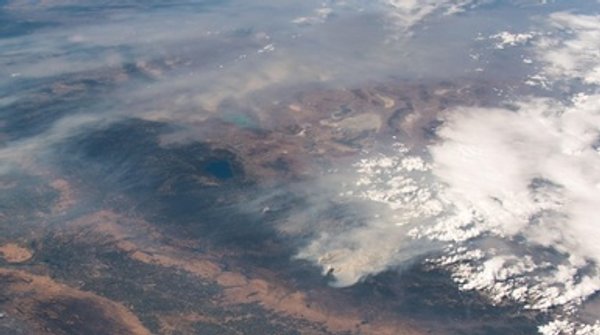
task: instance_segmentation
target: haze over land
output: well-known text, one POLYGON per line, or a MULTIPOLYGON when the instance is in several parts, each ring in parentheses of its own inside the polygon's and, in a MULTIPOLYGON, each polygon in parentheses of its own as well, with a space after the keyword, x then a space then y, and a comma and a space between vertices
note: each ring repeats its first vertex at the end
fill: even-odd
POLYGON ((0 314, 0 334, 264 334, 505 334, 600 335, 600 253, 597 209, 600 205, 600 1, 469 0, 451 1, 187 1, 12 1, 0 1, 0 314))

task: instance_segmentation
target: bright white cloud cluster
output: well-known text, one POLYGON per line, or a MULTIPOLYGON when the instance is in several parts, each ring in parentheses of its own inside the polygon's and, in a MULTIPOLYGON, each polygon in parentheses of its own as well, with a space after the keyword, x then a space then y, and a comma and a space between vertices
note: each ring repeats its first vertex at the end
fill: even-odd
POLYGON ((527 245, 553 248, 566 255, 560 260, 536 259, 535 253, 529 254, 511 255, 516 249, 479 251, 477 259, 473 258, 465 262, 450 255, 438 260, 453 268, 455 278, 463 289, 475 289, 485 292, 497 303, 508 300, 519 302, 531 309, 544 310, 555 307, 571 310, 586 298, 600 289, 600 278, 596 270, 584 275, 580 269, 600 263, 600 250, 596 242, 600 236, 596 211, 600 206, 600 155, 595 147, 600 135, 600 95, 588 96, 579 95, 567 106, 554 101, 537 99, 521 103, 518 111, 495 109, 466 109, 450 114, 439 134, 444 141, 430 149, 434 163, 433 173, 446 187, 443 196, 451 211, 450 220, 439 220, 433 225, 419 228, 419 237, 460 236, 467 237, 487 235, 512 241, 517 237, 525 239, 527 245))
POLYGON ((600 247, 597 242, 600 238, 597 211, 600 206, 600 154, 597 149, 600 132, 600 95, 578 95, 566 104, 552 99, 530 98, 518 103, 518 110, 483 108, 461 108, 448 112, 443 126, 438 132, 440 142, 428 148, 432 163, 410 153, 400 144, 392 154, 376 154, 355 164, 358 177, 355 184, 347 186, 341 197, 385 205, 378 215, 370 221, 337 234, 323 234, 298 255, 319 263, 338 280, 337 285, 350 285, 366 276, 409 261, 432 251, 434 245, 447 245, 441 256, 428 260, 432 264, 449 269, 461 289, 478 291, 486 294, 494 304, 519 303, 528 309, 543 312, 551 310, 572 314, 585 299, 600 290, 600 247), (543 248, 554 249, 561 256, 549 257, 538 256, 543 248))
MULTIPOLYGON (((492 36, 503 47, 531 43, 540 69, 539 77, 552 82, 577 80, 588 85, 584 93, 574 94, 571 99, 524 97, 512 104, 515 108, 458 108, 444 112, 442 125, 437 132, 439 139, 424 155, 414 155, 399 144, 393 153, 373 154, 354 165, 358 176, 354 185, 347 185, 342 197, 384 205, 377 218, 339 235, 317 238, 300 256, 315 260, 333 273, 341 285, 349 285, 363 277, 422 255, 441 245, 436 256, 428 260, 430 264, 448 269, 460 289, 481 291, 495 304, 517 303, 530 310, 554 315, 557 319, 539 327, 540 333, 546 335, 600 335, 600 323, 586 324, 577 319, 577 311, 582 302, 600 290, 600 220, 597 214, 600 202, 600 93, 593 93, 600 82, 600 17, 557 12, 547 19, 558 30, 544 35, 502 33, 492 36), (420 252, 409 249, 420 245, 414 241, 422 241, 420 252), (553 250, 550 257, 541 250, 553 250), (342 246, 353 246, 340 253, 342 246)), ((442 8, 443 4, 392 1, 400 16, 407 15, 407 26, 442 8)))
POLYGON ((539 329, 540 333, 544 335, 596 335, 600 334, 600 323, 598 322, 591 325, 585 324, 579 324, 572 322, 564 320, 557 320, 543 326, 540 326, 539 329))
POLYGON ((507 47, 512 47, 525 44, 535 37, 534 33, 513 33, 506 31, 504 31, 499 33, 491 35, 489 38, 496 41, 495 48, 498 49, 504 49, 507 47))
POLYGON ((540 39, 536 44, 536 50, 537 56, 544 66, 543 74, 553 79, 578 79, 587 84, 600 84, 600 16, 590 15, 579 15, 563 12, 552 14, 549 19, 550 23, 560 32, 540 39))
MULTIPOLYGON (((430 148, 434 163, 433 173, 439 181, 449 187, 444 195, 449 203, 466 204, 466 209, 456 205, 456 212, 472 212, 470 216, 462 219, 470 222, 482 222, 478 225, 503 236, 510 236, 525 231, 540 244, 551 245, 560 242, 576 245, 586 238, 595 225, 596 218, 592 208, 600 208, 600 169, 600 156, 594 147, 600 135, 600 95, 589 96, 577 96, 571 106, 564 106, 552 100, 536 99, 521 103, 517 112, 500 109, 485 109, 473 108, 456 111, 447 116, 445 125, 438 134, 443 140, 440 144, 430 148), (584 227, 568 240, 558 241, 554 238, 539 236, 538 226, 544 224, 543 230, 561 230, 565 224, 571 228, 584 227), (539 217, 538 225, 531 225, 531 217, 539 217), (555 215, 547 216, 555 212, 565 213, 565 218, 555 215), (475 213, 469 208, 477 208, 475 213)), ((589 241, 585 254, 597 254, 600 262, 600 248, 595 247, 593 241, 589 241)))

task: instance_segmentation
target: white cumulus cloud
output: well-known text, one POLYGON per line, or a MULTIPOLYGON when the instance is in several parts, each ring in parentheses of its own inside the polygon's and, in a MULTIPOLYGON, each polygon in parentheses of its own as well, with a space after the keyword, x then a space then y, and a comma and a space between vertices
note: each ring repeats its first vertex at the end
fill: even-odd
POLYGON ((544 74, 554 79, 578 79, 587 84, 600 84, 600 15, 580 15, 561 12, 552 14, 549 19, 553 27, 558 30, 559 34, 553 34, 540 39, 537 43, 537 55, 544 65, 544 74))

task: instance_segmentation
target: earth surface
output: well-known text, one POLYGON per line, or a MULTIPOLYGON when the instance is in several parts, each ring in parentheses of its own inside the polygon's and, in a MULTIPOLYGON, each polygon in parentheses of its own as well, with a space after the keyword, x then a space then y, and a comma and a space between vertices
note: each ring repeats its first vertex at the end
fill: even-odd
POLYGON ((187 334, 485 334, 600 335, 600 131, 600 2, 547 0, 329 0, 321 1, 161 0, 1 0, 0 13, 0 335, 187 334))

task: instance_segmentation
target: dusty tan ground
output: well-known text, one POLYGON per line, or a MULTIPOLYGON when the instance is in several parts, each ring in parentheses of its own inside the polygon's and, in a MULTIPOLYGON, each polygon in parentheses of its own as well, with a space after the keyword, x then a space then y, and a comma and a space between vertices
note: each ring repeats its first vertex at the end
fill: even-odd
MULTIPOLYGON (((214 282, 223 287, 223 295, 218 303, 226 306, 250 303, 257 303, 267 309, 277 313, 323 325, 331 332, 347 332, 378 335, 390 335, 421 334, 418 330, 404 322, 390 319, 377 320, 367 324, 362 323, 363 317, 358 310, 347 309, 347 311, 331 310, 308 298, 305 293, 298 291, 282 282, 275 277, 249 277, 239 272, 223 270, 217 261, 221 256, 217 254, 195 254, 176 248, 177 241, 172 241, 168 244, 158 245, 153 241, 136 242, 139 236, 151 236, 157 241, 165 241, 164 237, 149 224, 139 219, 133 220, 109 211, 101 211, 69 223, 64 234, 86 234, 79 237, 90 242, 97 241, 110 242, 117 248, 125 252, 134 260, 166 268, 173 268, 185 271, 202 279, 214 282)), ((170 316, 163 320, 165 329, 177 328, 176 316, 170 316)))
POLYGON ((45 335, 53 334, 65 324, 74 329, 78 329, 82 333, 100 330, 105 333, 118 334, 147 335, 151 334, 141 323, 135 315, 121 304, 107 299, 90 292, 81 291, 57 282, 47 276, 31 274, 25 271, 0 268, 1 295, 11 300, 4 312, 10 315, 24 317, 36 325, 36 334, 45 335))
MULTIPOLYGON (((420 145, 433 139, 427 137, 427 129, 444 111, 459 104, 468 105, 484 98, 467 84, 434 83, 428 86, 401 83, 395 86, 373 87, 357 90, 326 91, 314 90, 254 112, 262 130, 242 128, 219 120, 202 121, 189 126, 202 128, 202 140, 233 152, 239 157, 249 178, 262 183, 296 180, 315 172, 315 162, 348 158, 372 147, 374 137, 404 136, 415 141, 406 145, 420 145)), ((197 279, 218 286, 220 290, 212 303, 225 309, 247 304, 257 304, 267 313, 272 313, 291 320, 300 320, 314 326, 297 325, 301 334, 343 334, 403 335, 424 333, 408 322, 391 313, 379 313, 374 306, 367 318, 363 307, 337 303, 336 289, 323 287, 310 292, 302 291, 276 273, 233 262, 233 266, 223 266, 223 258, 236 258, 234 251, 206 247, 211 241, 185 239, 169 235, 134 212, 123 214, 99 204, 96 211, 57 225, 48 225, 50 219, 63 217, 78 206, 78 183, 44 170, 42 176, 49 179, 48 186, 59 194, 48 214, 41 215, 23 239, 42 240, 47 234, 54 239, 77 242, 90 250, 115 251, 140 264, 150 265, 163 272, 183 272, 197 279)), ((17 267, 28 266, 36 250, 16 243, 0 244, 0 255, 8 265, 0 269, 0 294, 8 301, 4 308, 9 315, 32 324, 38 334, 104 334, 97 330, 108 326, 112 334, 150 334, 138 312, 119 302, 79 289, 75 278, 68 285, 49 276, 48 266, 42 263, 23 269, 17 267)), ((207 316, 200 310, 183 310, 155 315, 160 327, 159 335, 194 334, 194 324, 198 322, 219 325, 236 318, 244 319, 246 315, 207 316)), ((161 138, 164 146, 197 139, 193 132, 161 138)), ((103 263, 89 266, 92 278, 101 278, 107 274, 103 263)), ((55 94, 67 94, 79 87, 57 86, 55 94)), ((198 182, 204 186, 219 186, 218 181, 200 177, 198 182)), ((157 191, 166 194, 174 191, 166 181, 157 191)), ((137 64, 154 76, 161 75, 146 64, 137 64)), ((11 186, 0 184, 0 188, 11 186)))
POLYGON ((33 253, 29 250, 14 243, 8 243, 0 246, 0 255, 6 262, 11 263, 21 263, 25 262, 29 260, 33 257, 33 253))

